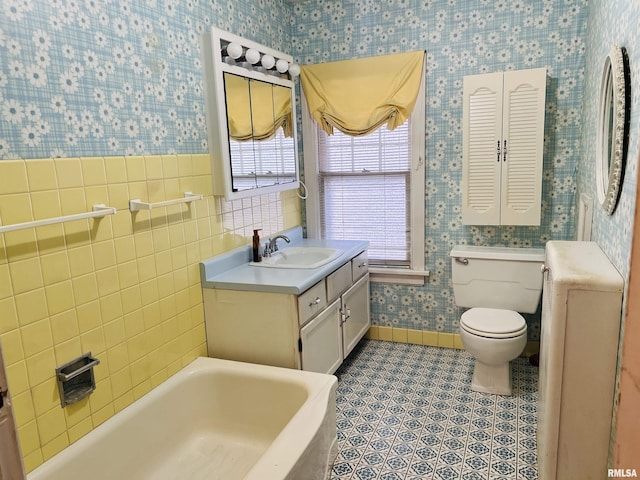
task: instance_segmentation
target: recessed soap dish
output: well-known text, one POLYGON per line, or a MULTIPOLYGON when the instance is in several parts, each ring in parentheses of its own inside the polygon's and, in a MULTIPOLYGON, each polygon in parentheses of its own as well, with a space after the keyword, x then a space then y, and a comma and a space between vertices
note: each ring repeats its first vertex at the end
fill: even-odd
POLYGON ((95 378, 93 368, 99 364, 99 360, 91 356, 91 352, 89 352, 67 363, 56 368, 56 375, 58 383, 61 405, 63 408, 68 405, 75 403, 86 397, 95 390, 95 378))

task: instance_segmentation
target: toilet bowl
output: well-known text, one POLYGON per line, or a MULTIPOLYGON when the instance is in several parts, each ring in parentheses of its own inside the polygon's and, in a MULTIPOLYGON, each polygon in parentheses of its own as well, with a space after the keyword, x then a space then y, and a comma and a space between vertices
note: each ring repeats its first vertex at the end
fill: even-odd
POLYGON ((462 343, 466 351, 475 358, 474 372, 471 381, 471 389, 479 392, 503 395, 511 395, 511 374, 509 362, 519 356, 523 351, 527 341, 527 324, 519 312, 534 313, 538 306, 542 290, 542 275, 540 268, 544 260, 544 250, 531 248, 513 248, 458 245, 451 250, 452 264, 452 283, 456 305, 468 308, 460 317, 460 334, 462 343))
POLYGON ((527 327, 524 318, 516 312, 509 310, 484 308, 476 307, 464 312, 460 320, 460 334, 463 346, 467 352, 475 358, 474 370, 471 383, 472 390, 485 393, 508 395, 512 394, 511 383, 511 372, 509 362, 519 356, 524 349, 527 339, 527 327))

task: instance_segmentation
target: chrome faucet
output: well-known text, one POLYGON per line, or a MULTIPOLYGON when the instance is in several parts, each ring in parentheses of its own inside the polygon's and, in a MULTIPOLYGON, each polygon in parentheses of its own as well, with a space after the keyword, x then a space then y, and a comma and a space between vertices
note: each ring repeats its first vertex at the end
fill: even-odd
POLYGON ((269 256, 274 253, 278 251, 278 247, 277 242, 278 239, 282 239, 286 241, 288 243, 290 243, 290 239, 287 236, 283 235, 277 235, 277 236, 270 239, 265 247, 264 256, 268 257, 269 256))

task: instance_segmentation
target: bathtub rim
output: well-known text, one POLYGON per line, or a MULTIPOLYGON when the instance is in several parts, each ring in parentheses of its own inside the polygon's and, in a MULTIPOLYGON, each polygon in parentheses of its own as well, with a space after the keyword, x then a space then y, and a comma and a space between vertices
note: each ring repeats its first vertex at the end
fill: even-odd
MULTIPOLYGON (((287 478, 288 474, 295 466, 315 437, 328 413, 330 395, 335 391, 338 382, 336 376, 298 370, 201 356, 196 358, 163 382, 123 409, 27 474, 26 480, 37 480, 49 478, 61 464, 74 460, 77 455, 83 455, 83 450, 91 449, 91 444, 126 424, 127 420, 142 411, 149 402, 161 401, 166 393, 179 386, 183 379, 212 371, 237 372, 243 375, 256 376, 301 384, 309 393, 305 401, 245 476, 246 480, 263 479, 266 472, 272 478, 287 478), (295 442, 287 442, 289 435, 294 435, 295 442), (273 463, 273 458, 277 459, 278 463, 273 463)), ((333 439, 331 450, 335 447, 338 439, 333 439)), ((331 464, 327 464, 327 472, 331 468, 331 464)))

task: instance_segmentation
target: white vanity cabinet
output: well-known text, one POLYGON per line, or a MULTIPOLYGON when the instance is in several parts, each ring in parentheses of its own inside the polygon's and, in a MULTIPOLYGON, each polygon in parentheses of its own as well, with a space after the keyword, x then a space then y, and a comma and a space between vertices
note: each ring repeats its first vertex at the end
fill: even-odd
POLYGON ((462 223, 473 225, 540 225, 541 204, 546 76, 546 68, 534 69, 465 76, 463 86, 463 152, 462 205, 462 223))
POLYGON ((210 288, 203 289, 208 351, 209 356, 219 358, 293 368, 324 373, 333 373, 370 327, 369 292, 369 279, 366 250, 347 261, 301 294, 210 288))

